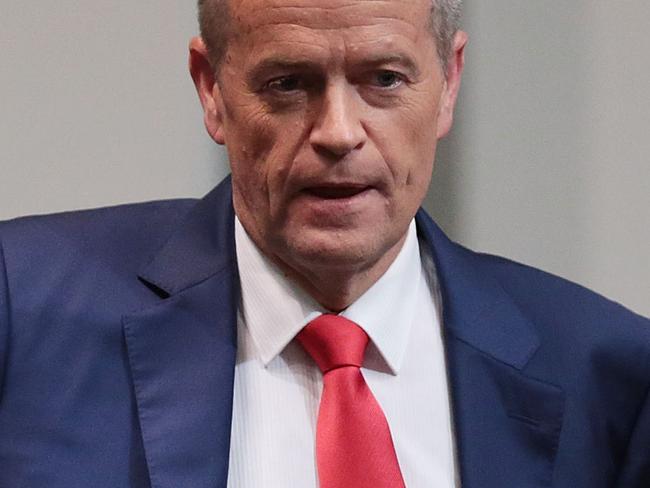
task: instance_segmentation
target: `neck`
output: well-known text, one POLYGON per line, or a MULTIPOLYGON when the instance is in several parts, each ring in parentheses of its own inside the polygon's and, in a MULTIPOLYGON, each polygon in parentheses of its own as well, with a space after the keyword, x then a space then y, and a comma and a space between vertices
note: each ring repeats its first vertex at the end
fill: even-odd
POLYGON ((334 266, 330 263, 320 265, 311 261, 308 266, 303 266, 299 268, 293 268, 278 259, 274 259, 275 263, 295 282, 322 306, 333 313, 338 313, 345 309, 353 303, 381 278, 396 258, 404 244, 407 234, 403 235, 398 242, 373 263, 353 266, 334 266))

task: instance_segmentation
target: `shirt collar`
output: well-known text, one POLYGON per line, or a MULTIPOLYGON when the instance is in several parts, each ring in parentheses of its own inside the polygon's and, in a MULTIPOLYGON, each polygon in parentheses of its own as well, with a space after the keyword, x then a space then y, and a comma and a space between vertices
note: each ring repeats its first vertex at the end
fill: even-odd
MULTIPOLYGON (((297 286, 273 263, 263 255, 247 234, 239 220, 235 217, 235 233, 237 257, 242 290, 241 313, 246 326, 265 366, 280 354, 302 328, 312 320, 327 311, 305 292, 297 286)), ((405 241, 398 255, 383 276, 341 314, 361 326, 371 339, 364 367, 387 369, 393 374, 397 374, 402 362, 414 317, 418 287, 423 282, 421 278, 422 268, 414 220, 408 229, 405 241)))

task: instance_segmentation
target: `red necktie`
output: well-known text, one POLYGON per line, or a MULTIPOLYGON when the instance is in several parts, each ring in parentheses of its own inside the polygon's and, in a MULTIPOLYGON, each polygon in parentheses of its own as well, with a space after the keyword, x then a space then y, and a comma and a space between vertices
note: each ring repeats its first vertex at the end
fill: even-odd
POLYGON ((319 409, 316 439, 317 465, 320 488, 401 488, 405 486, 400 470, 389 428, 383 412, 366 383, 360 371, 368 341, 366 333, 352 321, 339 316, 326 314, 322 315, 311 322, 297 335, 297 339, 323 372, 323 390, 319 409))

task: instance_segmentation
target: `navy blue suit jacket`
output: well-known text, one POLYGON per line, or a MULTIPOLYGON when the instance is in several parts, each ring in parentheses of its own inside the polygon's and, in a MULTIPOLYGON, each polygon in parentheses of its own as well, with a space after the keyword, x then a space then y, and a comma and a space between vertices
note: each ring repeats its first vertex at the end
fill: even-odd
MULTIPOLYGON (((0 225, 0 488, 59 488, 226 487, 236 346, 236 313, 239 296, 230 185, 228 179, 204 199, 157 202, 13 220, 0 225)), ((434 256, 442 289, 446 350, 460 471, 464 488, 650 488, 650 322, 568 281, 500 258, 474 253, 448 240, 423 211, 417 214, 417 226, 434 256)))

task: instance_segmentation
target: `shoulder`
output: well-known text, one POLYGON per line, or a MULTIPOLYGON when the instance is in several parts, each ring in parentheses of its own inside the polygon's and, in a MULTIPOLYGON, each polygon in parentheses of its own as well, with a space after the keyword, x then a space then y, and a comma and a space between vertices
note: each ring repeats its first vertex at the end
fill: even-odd
POLYGON ((32 266, 35 261, 51 262, 69 256, 79 260, 85 253, 91 253, 96 257, 100 255, 120 255, 121 259, 126 259, 161 245, 176 225, 195 203, 194 199, 179 199, 146 202, 44 215, 22 217, 0 223, 0 243, 6 264, 15 264, 28 259, 32 266))
POLYGON ((577 283, 537 268, 500 256, 474 251, 450 240, 425 212, 421 211, 417 215, 427 240, 433 244, 436 259, 443 259, 443 263, 436 262, 436 266, 442 265, 446 270, 449 277, 457 281, 456 276, 459 272, 471 278, 462 280, 465 284, 480 283, 485 289, 490 286, 500 288, 532 322, 549 320, 563 323, 564 328, 578 327, 584 323, 601 324, 604 329, 616 329, 616 324, 623 322, 629 327, 650 338, 650 320, 629 310, 622 305, 577 283))
POLYGON ((545 271, 502 257, 481 253, 473 253, 476 261, 481 263, 482 268, 491 274, 522 310, 526 310, 537 318, 550 315, 556 318, 563 318, 563 328, 578 326, 585 322, 601 324, 603 328, 611 328, 617 332, 622 332, 617 326, 623 323, 650 339, 650 320, 630 310, 616 302, 579 284, 545 271))
POLYGON ((164 244, 195 203, 192 199, 148 202, 46 215, 24 217, 0 223, 0 277, 12 308, 25 311, 20 316, 51 308, 65 309, 65 301, 74 297, 80 304, 83 297, 89 297, 84 306, 98 305, 97 297, 114 297, 117 304, 129 307, 138 290, 137 273, 164 244))
POLYGON ((503 257, 473 251, 449 240, 428 216, 421 214, 420 221, 434 247, 438 272, 442 274, 443 282, 458 287, 477 287, 463 293, 470 298, 479 293, 491 295, 501 300, 508 300, 526 321, 538 339, 539 346, 528 366, 530 372, 543 377, 552 382, 562 383, 570 376, 577 384, 595 372, 608 371, 613 378, 634 378, 637 383, 647 386, 650 379, 650 320, 603 296, 579 284, 539 269, 503 257))
POLYGON ((79 233, 96 235, 111 234, 118 230, 130 230, 139 229, 146 230, 151 225, 156 228, 167 223, 171 224, 188 211, 196 201, 195 199, 173 199, 126 204, 97 208, 63 212, 50 214, 26 216, 0 222, 0 235, 4 240, 21 239, 36 237, 44 233, 54 235, 68 233, 72 235, 79 233))
POLYGON ((540 342, 540 346, 528 365, 529 373, 546 378, 569 389, 578 390, 596 385, 605 392, 627 391, 644 392, 650 385, 650 320, 628 309, 622 305, 583 286, 547 272, 502 257, 472 252, 475 261, 484 273, 489 273, 503 289, 534 328, 540 342))

